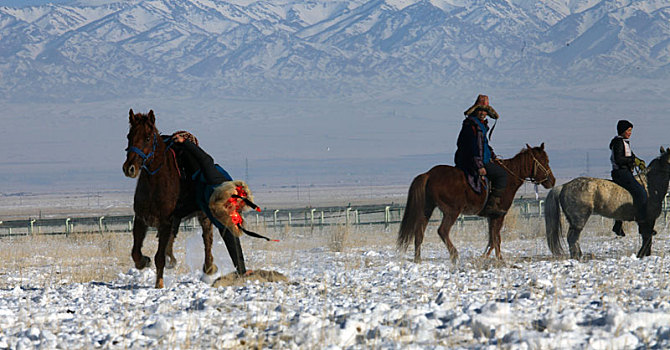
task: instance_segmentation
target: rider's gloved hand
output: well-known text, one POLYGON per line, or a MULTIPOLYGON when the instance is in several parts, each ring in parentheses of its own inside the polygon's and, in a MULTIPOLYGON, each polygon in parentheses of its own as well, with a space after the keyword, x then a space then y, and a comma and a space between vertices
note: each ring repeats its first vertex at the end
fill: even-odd
POLYGON ((639 168, 641 170, 645 170, 646 168, 646 164, 643 159, 635 158, 635 166, 639 168))

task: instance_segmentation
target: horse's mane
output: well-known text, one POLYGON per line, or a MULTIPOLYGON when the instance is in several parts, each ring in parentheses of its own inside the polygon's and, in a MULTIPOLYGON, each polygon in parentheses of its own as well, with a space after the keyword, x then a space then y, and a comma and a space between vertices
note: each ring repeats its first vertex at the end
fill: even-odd
POLYGON ((509 160, 525 155, 527 153, 532 153, 532 150, 540 147, 531 147, 533 148, 524 147, 516 154, 513 157, 504 159, 509 160))

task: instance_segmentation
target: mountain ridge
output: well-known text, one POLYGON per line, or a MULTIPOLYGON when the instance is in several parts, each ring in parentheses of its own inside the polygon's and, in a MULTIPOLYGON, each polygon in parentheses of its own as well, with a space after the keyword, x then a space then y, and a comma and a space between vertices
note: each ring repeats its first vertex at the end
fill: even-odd
POLYGON ((0 7, 0 90, 7 99, 54 99, 123 97, 147 94, 187 95, 218 94, 244 95, 268 92, 293 95, 342 94, 408 84, 445 86, 476 82, 517 85, 584 83, 618 77, 662 78, 670 75, 670 5, 662 1, 586 0, 503 1, 473 0, 274 1, 152 0, 123 2, 78 1, 72 3, 22 7, 0 7))

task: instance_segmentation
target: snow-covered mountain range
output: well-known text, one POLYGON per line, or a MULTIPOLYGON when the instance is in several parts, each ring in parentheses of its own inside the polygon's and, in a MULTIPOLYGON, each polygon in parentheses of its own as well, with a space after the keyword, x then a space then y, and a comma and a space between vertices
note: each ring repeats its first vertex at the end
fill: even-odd
POLYGON ((342 93, 372 86, 457 85, 475 81, 516 85, 598 81, 612 76, 645 78, 670 76, 670 3, 666 0, 296 0, 253 1, 183 0, 109 1, 92 0, 27 7, 0 7, 0 94, 14 100, 29 98, 51 99, 116 97, 172 93, 195 96, 222 93, 240 95, 276 92, 286 94, 319 95, 331 92, 342 93))

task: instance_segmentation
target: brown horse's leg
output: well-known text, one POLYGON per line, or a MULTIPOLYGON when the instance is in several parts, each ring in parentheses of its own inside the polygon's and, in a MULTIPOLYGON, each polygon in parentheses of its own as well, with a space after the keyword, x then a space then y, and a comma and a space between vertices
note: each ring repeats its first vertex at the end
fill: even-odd
POLYGON ((141 250, 143 243, 148 227, 141 219, 137 218, 133 224, 133 245, 131 253, 136 268, 141 270, 149 265, 152 260, 148 257, 143 255, 141 250))
POLYGON ((213 242, 213 231, 211 222, 204 213, 200 212, 198 215, 198 220, 201 226, 202 230, 202 236, 204 245, 205 255, 203 268, 203 272, 208 275, 212 275, 218 272, 218 268, 213 262, 212 248, 213 242))
POLYGON ((458 252, 449 237, 450 230, 453 225, 456 221, 458 217, 459 213, 456 211, 442 210, 443 214, 443 218, 441 224, 438 229, 438 233, 443 242, 445 243, 449 252, 452 262, 456 262, 458 258, 458 252))
POLYGON ((181 220, 175 220, 172 225, 171 230, 167 244, 166 249, 166 263, 165 267, 168 269, 173 269, 177 264, 177 260, 173 253, 173 247, 174 241, 178 233, 181 220))
POLYGON ((490 218, 488 219, 489 229, 489 240, 487 249, 485 255, 488 258, 493 250, 495 250, 497 259, 502 260, 501 245, 501 237, 500 232, 503 225, 504 220, 504 216, 500 216, 502 217, 490 218))
POLYGON ((414 260, 412 260, 416 263, 420 263, 421 261, 421 245, 423 241, 424 237, 424 230, 420 230, 415 232, 414 241, 414 245, 415 249, 414 254, 414 260))
POLYGON ((173 246, 176 235, 177 234, 171 234, 169 237, 166 248, 166 263, 165 267, 168 269, 173 269, 177 264, 177 260, 173 253, 173 246))
POLYGON ((166 258, 166 249, 169 241, 172 234, 173 223, 165 223, 161 224, 158 230, 158 234, 159 242, 157 251, 155 255, 156 275, 156 283, 155 288, 164 288, 164 281, 163 277, 166 258))

